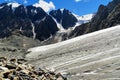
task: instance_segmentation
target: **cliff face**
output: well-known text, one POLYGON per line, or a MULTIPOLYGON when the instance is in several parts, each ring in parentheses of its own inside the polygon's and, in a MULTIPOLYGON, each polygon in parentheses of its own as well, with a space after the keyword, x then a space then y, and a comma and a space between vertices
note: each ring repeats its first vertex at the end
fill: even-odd
POLYGON ((114 0, 107 5, 108 6, 100 5, 100 6, 96 14, 92 20, 91 22, 78 26, 73 30, 69 36, 70 38, 73 37, 88 33, 99 30, 114 26, 120 24, 120 0, 114 0))
MULTIPOLYGON (((14 34, 19 34, 30 38, 37 39, 41 41, 42 41, 46 40, 52 36, 53 36, 60 30, 58 25, 56 24, 60 24, 63 28, 63 29, 67 29, 71 27, 73 27, 75 26, 77 21, 78 21, 76 17, 68 10, 64 9, 52 10, 49 14, 45 12, 42 8, 38 7, 35 7, 31 5, 30 6, 26 6, 19 4, 18 6, 14 7, 13 8, 13 3, 3 3, 1 4, 0 5, 0 38, 3 38, 8 37, 14 34)), ((16 4, 15 2, 14 4, 16 4)))
POLYGON ((57 9, 59 10, 54 10, 50 12, 50 15, 54 17, 57 21, 59 23, 63 26, 64 29, 69 29, 67 28, 72 27, 76 24, 77 20, 75 16, 68 10, 64 9, 57 9))
POLYGON ((17 34, 16 33, 22 34, 21 35, 37 39, 42 40, 44 40, 50 37, 50 36, 55 34, 58 30, 57 26, 53 19, 45 12, 40 8, 32 7, 34 6, 30 6, 24 7, 26 6, 21 5, 13 9, 12 6, 13 5, 9 5, 6 3, 0 5, 1 9, 0 10, 0 38, 8 37, 9 36, 13 34, 13 33, 17 34))

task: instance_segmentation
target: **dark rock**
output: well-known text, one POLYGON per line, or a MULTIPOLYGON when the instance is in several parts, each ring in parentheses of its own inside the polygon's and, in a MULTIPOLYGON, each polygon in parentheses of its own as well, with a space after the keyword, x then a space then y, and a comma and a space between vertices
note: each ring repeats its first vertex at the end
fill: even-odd
POLYGON ((22 35, 28 37, 37 39, 42 40, 44 40, 50 37, 50 36, 55 34, 58 30, 57 26, 53 19, 41 8, 37 8, 32 6, 28 6, 26 7, 22 5, 19 6, 13 10, 11 5, 7 5, 7 2, 6 4, 4 3, 5 4, 0 4, 0 6, 2 6, 4 7, 0 9, 0 38, 3 38, 8 37, 14 34, 17 35, 21 34, 22 35), (33 29, 34 27, 34 31, 33 29), (36 33, 36 37, 35 35, 36 33))
POLYGON ((37 32, 36 38, 40 40, 44 40, 50 37, 50 36, 55 34, 57 32, 55 31, 59 31, 58 30, 57 26, 53 19, 49 16, 47 16, 42 19, 44 20, 39 23, 36 22, 35 27, 36 25, 35 30, 36 34, 37 32), (41 30, 41 31, 40 32, 40 30, 41 30))
POLYGON ((98 10, 96 15, 94 17, 91 22, 78 26, 70 33, 69 38, 70 38, 81 35, 92 32, 107 28, 117 25, 119 25, 120 23, 120 0, 114 0, 107 5, 108 6, 100 5, 100 6, 98 10))
POLYGON ((16 62, 16 66, 15 64, 16 67, 14 67, 13 63, 10 62, 13 61, 18 61, 22 59, 17 60, 19 59, 10 59, 12 60, 7 60, 7 66, 1 66, 0 64, 0 80, 7 80, 5 79, 10 80, 68 80, 66 79, 59 73, 61 75, 59 75, 54 72, 52 72, 48 70, 46 71, 47 70, 42 70, 40 67, 39 70, 34 69, 36 68, 32 68, 35 66, 31 66, 27 64, 20 64, 16 62), (59 77, 56 76, 57 74, 58 76, 59 77))
POLYGON ((77 19, 76 18, 69 10, 63 9, 63 11, 59 9, 58 10, 54 10, 49 13, 50 15, 54 17, 57 21, 59 23, 64 27, 62 28, 68 29, 70 27, 74 27, 75 23, 76 25, 77 19))

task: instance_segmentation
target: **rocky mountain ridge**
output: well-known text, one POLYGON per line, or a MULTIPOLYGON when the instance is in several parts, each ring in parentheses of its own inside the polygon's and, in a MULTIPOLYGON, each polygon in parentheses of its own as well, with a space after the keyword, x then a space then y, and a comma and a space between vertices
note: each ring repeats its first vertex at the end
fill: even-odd
MULTIPOLYGON (((41 44, 42 41, 44 43, 41 45, 47 44, 54 43, 59 41, 66 40, 66 37, 70 31, 71 32, 76 25, 81 25, 83 23, 84 19, 78 20, 77 17, 79 16, 76 16, 71 12, 69 10, 65 9, 51 10, 49 14, 45 12, 42 8, 38 7, 35 7, 31 5, 27 6, 22 5, 17 3, 3 3, 1 4, 0 5, 0 37, 1 39, 5 39, 5 41, 10 41, 10 43, 15 42, 17 42, 15 38, 15 41, 12 41, 14 40, 10 38, 12 37, 17 38, 16 36, 18 36, 18 43, 19 41, 18 45, 21 46, 20 44, 24 45, 24 44, 28 45, 28 43, 24 42, 23 41, 21 38, 25 39, 27 40, 26 41, 31 38, 33 42, 36 42, 36 40, 39 40, 39 42, 37 41, 38 44, 41 44), (29 39, 26 39, 27 37, 29 39)), ((33 44, 30 44, 32 45, 28 47, 32 47, 33 44)), ((90 18, 89 20, 91 20, 90 18)))
POLYGON ((100 5, 96 14, 90 22, 76 27, 71 33, 69 36, 69 37, 73 37, 81 35, 92 32, 107 28, 117 25, 119 25, 120 23, 120 0, 115 0, 111 1, 108 5, 104 6, 106 5, 100 5))
POLYGON ((30 6, 25 6, 20 4, 14 3, 6 3, 0 4, 0 38, 5 40, 6 41, 10 41, 7 43, 15 42, 17 42, 13 40, 13 38, 11 42, 11 37, 15 36, 20 43, 16 44, 19 46, 23 47, 25 46, 18 45, 22 43, 22 45, 28 45, 29 42, 31 46, 27 46, 28 48, 40 45, 44 45, 54 43, 76 37, 77 36, 92 32, 107 28, 113 26, 120 24, 120 15, 119 17, 120 11, 119 12, 120 3, 119 5, 120 1, 118 0, 113 0, 107 5, 106 6, 102 5, 101 4, 96 14, 91 14, 83 16, 78 16, 66 9, 51 10, 49 14, 45 12, 42 8, 38 7, 30 6), (35 42, 35 46, 31 43, 29 41, 35 42), (23 42, 22 38, 24 38, 25 42, 23 42), (28 42, 25 41, 29 40, 28 42), (92 17, 92 21, 91 19, 92 17), (31 40, 32 39, 34 40, 31 40))

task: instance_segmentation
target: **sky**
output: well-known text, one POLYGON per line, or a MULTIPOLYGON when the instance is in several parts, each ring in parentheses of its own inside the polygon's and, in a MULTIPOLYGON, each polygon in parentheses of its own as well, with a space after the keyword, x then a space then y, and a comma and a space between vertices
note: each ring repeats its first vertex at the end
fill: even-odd
POLYGON ((37 7, 41 7, 47 12, 48 12, 53 9, 57 9, 61 8, 59 9, 63 8, 67 9, 74 13, 78 15, 82 15, 89 14, 97 12, 97 10, 100 4, 102 4, 106 5, 111 1, 113 0, 0 0, 0 3, 7 2, 16 2, 26 5, 33 5, 37 7))

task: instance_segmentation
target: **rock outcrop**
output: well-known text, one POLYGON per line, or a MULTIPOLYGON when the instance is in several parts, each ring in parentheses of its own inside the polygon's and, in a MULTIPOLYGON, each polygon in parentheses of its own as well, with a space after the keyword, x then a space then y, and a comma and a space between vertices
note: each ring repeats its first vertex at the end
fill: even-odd
POLYGON ((67 80, 67 78, 63 77, 61 73, 55 73, 55 72, 39 68, 37 69, 33 66, 29 64, 25 64, 26 60, 24 59, 11 59, 9 60, 5 57, 0 57, 0 80, 67 80))
POLYGON ((100 5, 100 6, 96 14, 93 18, 91 22, 78 26, 73 30, 69 36, 70 38, 73 37, 88 33, 96 31, 110 27, 120 24, 120 0, 114 0, 107 5, 108 6, 100 5))
POLYGON ((57 21, 59 23, 63 26, 64 29, 67 29, 71 27, 74 27, 77 21, 76 17, 68 10, 64 9, 57 9, 59 10, 54 10, 50 12, 50 15, 54 17, 57 21))
POLYGON ((34 39, 38 39, 42 41, 50 37, 50 36, 55 34, 58 30, 58 28, 56 24, 52 18, 41 8, 40 7, 38 8, 31 6, 26 6, 26 7, 22 5, 17 6, 19 7, 13 8, 12 5, 8 5, 7 3, 4 3, 0 5, 1 9, 0 7, 0 38, 3 38, 11 36, 12 34, 16 34, 18 33, 24 36, 30 37, 34 39))

